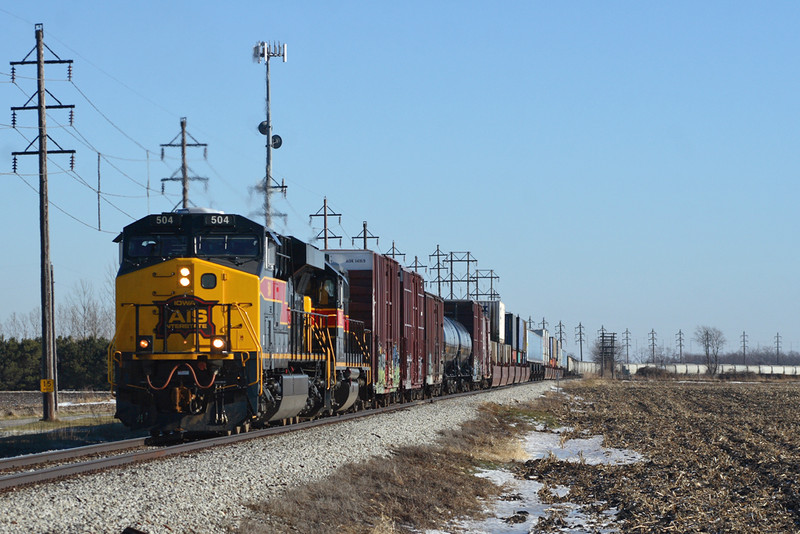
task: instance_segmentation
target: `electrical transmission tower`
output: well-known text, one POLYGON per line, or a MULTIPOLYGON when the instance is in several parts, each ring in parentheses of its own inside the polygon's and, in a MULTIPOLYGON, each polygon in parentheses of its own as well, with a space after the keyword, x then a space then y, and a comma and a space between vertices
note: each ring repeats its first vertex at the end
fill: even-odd
POLYGON ((746 365, 746 357, 747 343, 748 337, 745 331, 744 330, 741 336, 742 347, 743 361, 743 365, 747 366, 746 365))
POLYGON ((679 329, 679 331, 676 335, 676 340, 678 344, 679 350, 679 361, 681 364, 684 363, 683 355, 683 351, 684 335, 681 329, 679 329))
POLYGON ((559 344, 563 347, 567 344, 565 343, 564 326, 562 322, 563 321, 558 321, 560 322, 557 325, 557 330, 559 342, 559 344))
POLYGON ((15 84, 15 69, 17 65, 37 65, 37 90, 22 107, 12 107, 12 124, 16 129, 16 111, 37 109, 38 113, 38 136, 22 152, 12 152, 13 160, 13 172, 17 172, 17 155, 38 155, 39 165, 40 261, 42 340, 41 390, 43 394, 43 421, 53 421, 57 419, 57 366, 55 340, 53 282, 53 269, 50 259, 48 182, 47 159, 49 154, 71 154, 70 169, 74 168, 74 150, 63 150, 47 133, 46 119, 48 109, 70 109, 70 124, 72 124, 72 113, 73 105, 64 105, 45 89, 45 64, 68 64, 68 77, 71 81, 71 68, 72 60, 61 60, 43 41, 43 24, 35 24, 36 45, 21 61, 11 62, 12 80, 15 84), (54 105, 46 105, 46 94, 51 97, 58 103, 54 105), (47 143, 50 139, 59 149, 48 150, 47 143), (56 59, 44 59, 46 48, 56 59), (38 140, 38 150, 31 150, 32 145, 38 140), (37 100, 37 106, 30 105, 35 96, 37 100), (35 51, 36 60, 29 59, 35 51))
POLYGON ((651 351, 652 359, 653 363, 656 363, 655 354, 655 350, 657 337, 656 333, 653 328, 651 331, 648 335, 651 347, 651 351))
POLYGON ((180 181, 182 184, 182 207, 185 209, 189 207, 189 201, 188 197, 189 187, 189 181, 201 181, 205 183, 207 188, 208 177, 188 176, 187 153, 187 147, 203 147, 204 151, 204 158, 207 158, 207 144, 198 142, 193 136, 186 131, 186 117, 181 117, 180 122, 181 130, 170 143, 165 144, 161 144, 161 159, 164 160, 164 147, 177 147, 181 148, 181 167, 173 173, 170 177, 161 179, 162 185, 162 195, 164 192, 164 186, 165 182, 174 181, 180 181), (187 142, 187 135, 191 140, 193 142, 187 142), (180 171, 180 176, 177 175, 180 171))
POLYGON ((616 338, 616 334, 607 332, 601 327, 599 340, 600 350, 600 362, 601 376, 604 376, 607 368, 612 378, 614 377, 616 348, 615 344, 616 338))
POLYGON ((447 272, 447 267, 442 260, 447 257, 447 253, 442 252, 438 243, 436 250, 433 254, 429 255, 429 259, 436 258, 436 263, 432 268, 436 273, 436 278, 429 283, 437 283, 437 295, 442 298, 442 282, 446 280, 442 276, 442 271, 447 272))
POLYGON ((494 282, 499 280, 499 276, 495 274, 493 270, 478 270, 476 269, 474 278, 475 284, 475 291, 474 296, 475 300, 487 300, 494 301, 500 299, 500 295, 494 288, 494 282), (489 291, 480 292, 480 282, 483 280, 489 280, 489 291))
POLYGON ((579 321, 579 325, 575 329, 576 343, 578 343, 580 348, 580 361, 583 362, 583 344, 585 340, 585 334, 583 325, 579 321))
POLYGON ((459 283, 466 283, 466 298, 469 298, 470 294, 470 283, 471 279, 470 272, 470 264, 477 264, 478 261, 472 256, 470 251, 464 252, 450 252, 448 257, 449 269, 449 276, 448 280, 450 287, 449 299, 455 299, 454 284, 459 283), (454 266, 457 263, 464 263, 466 266, 466 275, 462 277, 456 277, 454 266))
POLYGON ((323 207, 314 214, 309 215, 309 224, 313 217, 323 217, 323 230, 315 237, 318 239, 323 236, 324 241, 324 246, 323 250, 328 250, 328 239, 339 239, 339 244, 341 248, 341 236, 335 234, 329 229, 328 218, 330 216, 339 218, 339 223, 341 226, 341 214, 333 212, 333 210, 329 208, 327 201, 327 197, 324 197, 323 207))
POLYGON ((626 364, 630 363, 629 357, 630 339, 630 332, 628 328, 627 327, 624 333, 623 333, 625 337, 624 337, 626 353, 626 364))
POLYGON ((375 239, 377 247, 379 244, 379 237, 372 234, 368 231, 367 225, 367 221, 363 221, 363 227, 362 232, 352 239, 352 244, 354 245, 356 239, 363 239, 363 249, 366 250, 368 249, 368 239, 375 239))
MULTIPOLYGON (((272 228, 272 221, 273 213, 271 203, 271 195, 273 190, 278 190, 286 195, 286 186, 283 179, 279 185, 272 175, 272 149, 279 149, 282 145, 282 140, 280 136, 273 134, 270 112, 270 58, 277 57, 282 57, 284 64, 287 60, 287 44, 262 42, 257 42, 253 49, 253 59, 259 63, 263 60, 266 67, 266 120, 261 122, 258 127, 259 132, 266 136, 266 174, 262 185, 264 196, 265 223, 268 228, 272 228)), ((286 214, 275 214, 284 217, 286 214)))

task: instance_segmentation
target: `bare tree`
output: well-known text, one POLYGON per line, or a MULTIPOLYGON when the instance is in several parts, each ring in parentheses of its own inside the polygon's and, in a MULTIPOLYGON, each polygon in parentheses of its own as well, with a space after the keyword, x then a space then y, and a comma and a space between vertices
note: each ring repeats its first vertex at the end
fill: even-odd
POLYGON ((26 314, 18 314, 14 312, 9 315, 0 330, 4 335, 10 338, 15 338, 19 340, 26 339, 35 339, 41 336, 41 319, 40 308, 38 306, 26 314))
POLYGON ((103 337, 108 338, 112 329, 111 314, 108 309, 108 304, 95 298, 93 287, 87 280, 81 280, 66 298, 66 305, 59 308, 59 318, 62 323, 61 331, 77 339, 99 338, 103 337))
POLYGON ((703 348, 708 374, 713 375, 717 373, 719 362, 719 354, 726 342, 725 336, 718 328, 705 326, 696 327, 693 339, 703 348))

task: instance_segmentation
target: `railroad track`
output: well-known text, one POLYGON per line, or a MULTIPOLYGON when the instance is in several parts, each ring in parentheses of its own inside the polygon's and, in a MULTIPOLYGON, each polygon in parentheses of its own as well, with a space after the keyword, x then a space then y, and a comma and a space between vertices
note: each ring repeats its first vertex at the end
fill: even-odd
MULTIPOLYGON (((12 473, 0 477, 0 492, 21 486, 47 482, 62 478, 183 454, 194 451, 307 429, 418 406, 439 401, 480 394, 483 389, 397 404, 287 425, 254 430, 244 433, 144 449, 146 438, 140 438, 18 457, 0 460, 0 471, 32 466, 42 466, 41 468, 12 473), (126 450, 124 449, 138 449, 116 455, 74 462, 69 461, 126 450), (71 462, 47 468, 48 462, 71 462)), ((514 387, 528 383, 505 386, 514 387)))

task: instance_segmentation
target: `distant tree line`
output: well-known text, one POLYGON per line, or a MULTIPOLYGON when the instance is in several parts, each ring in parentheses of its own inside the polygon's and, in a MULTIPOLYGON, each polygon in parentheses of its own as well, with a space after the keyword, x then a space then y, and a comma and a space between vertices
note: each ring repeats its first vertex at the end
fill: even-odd
MULTIPOLYGON (((744 355, 741 350, 722 352, 728 340, 718 328, 703 325, 696 327, 692 339, 701 352, 690 352, 684 349, 682 356, 677 349, 662 346, 640 347, 626 355, 625 347, 617 337, 614 349, 615 361, 621 363, 625 363, 627 358, 633 363, 652 363, 656 365, 684 363, 705 365, 712 374, 716 373, 720 365, 786 365, 791 366, 800 365, 800 354, 796 351, 778 352, 773 348, 762 347, 748 348, 744 355)), ((600 341, 598 337, 590 351, 592 361, 600 363, 601 359, 600 341)))
MULTIPOLYGON (((108 388, 106 355, 109 342, 106 338, 95 338, 75 339, 71 337, 58 337, 56 341, 58 380, 58 389, 87 390, 100 390, 108 388)), ((19 339, 0 336, 0 390, 39 390, 41 375, 41 338, 33 339, 19 339)))
MULTIPOLYGON (((113 308, 113 292, 100 299, 96 298, 91 285, 85 281, 81 281, 56 309, 56 348, 58 383, 58 389, 93 389, 98 390, 108 388, 107 377, 107 348, 114 329, 113 308)), ((41 314, 38 308, 26 314, 13 313, 0 323, 0 390, 39 390, 41 376, 41 314)))

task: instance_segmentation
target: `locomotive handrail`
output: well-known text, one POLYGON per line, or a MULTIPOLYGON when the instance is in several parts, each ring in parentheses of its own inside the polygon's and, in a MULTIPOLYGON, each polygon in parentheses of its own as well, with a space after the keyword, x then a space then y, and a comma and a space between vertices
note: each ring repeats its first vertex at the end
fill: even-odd
MULTIPOLYGON (((116 384, 114 381, 114 356, 116 352, 116 341, 119 333, 118 326, 115 326, 115 330, 114 335, 109 343, 107 351, 108 354, 107 359, 107 377, 113 396, 113 389, 116 384)), ((126 319, 130 312, 132 304, 123 304, 120 307, 126 308, 123 313, 121 320, 118 324, 124 324, 126 319)))
MULTIPOLYGON (((155 327, 151 332, 157 336, 160 333, 163 339, 160 352, 166 354, 181 354, 195 351, 199 351, 201 346, 200 342, 201 334, 200 328, 201 324, 196 311, 204 307, 196 304, 190 309, 195 311, 192 321, 194 328, 192 333, 194 340, 194 345, 193 350, 169 351, 167 343, 169 336, 173 334, 170 330, 168 323, 163 316, 161 322, 163 325, 161 331, 157 332, 155 327)), ((232 328, 231 324, 230 313, 231 307, 236 304, 221 304, 217 303, 208 305, 212 310, 208 313, 213 313, 213 308, 222 308, 223 322, 220 328, 220 336, 225 338, 226 346, 232 349, 230 332, 232 328)), ((122 306, 131 306, 135 308, 135 335, 139 336, 141 332, 140 321, 140 308, 158 308, 163 307, 164 315, 168 311, 186 307, 187 306, 173 307, 165 303, 159 304, 122 303, 122 306)))
MULTIPOLYGON (((263 395, 263 375, 262 371, 263 353, 261 345, 258 339, 249 317, 249 315, 244 312, 241 304, 235 302, 230 305, 236 308, 242 318, 243 323, 251 337, 251 339, 256 347, 257 359, 257 382, 259 386, 259 396, 263 395)), ((247 360, 243 359, 243 365, 247 360)))

